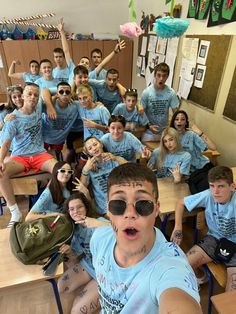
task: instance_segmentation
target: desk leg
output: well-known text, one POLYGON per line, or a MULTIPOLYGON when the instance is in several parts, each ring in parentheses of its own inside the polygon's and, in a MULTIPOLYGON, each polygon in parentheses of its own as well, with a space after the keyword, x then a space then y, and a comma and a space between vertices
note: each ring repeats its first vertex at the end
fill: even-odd
POLYGON ((197 220, 197 216, 194 216, 194 243, 195 245, 198 241, 198 233, 197 220))
POLYGON ((171 214, 166 214, 163 221, 162 220, 161 227, 161 231, 162 231, 165 236, 166 234, 166 227, 168 219, 170 215, 171 214))
POLYGON ((58 309, 58 313, 61 314, 63 314, 63 311, 60 298, 58 290, 57 284, 55 280, 56 279, 48 279, 47 282, 48 280, 51 284, 52 285, 54 294, 56 301, 58 309))

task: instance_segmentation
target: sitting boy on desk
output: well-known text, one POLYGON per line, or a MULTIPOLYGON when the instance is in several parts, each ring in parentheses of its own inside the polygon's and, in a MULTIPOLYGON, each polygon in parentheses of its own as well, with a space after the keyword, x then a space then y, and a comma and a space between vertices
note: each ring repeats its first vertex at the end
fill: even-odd
POLYGON ((171 238, 173 242, 180 244, 182 239, 182 218, 185 206, 188 211, 201 207, 205 208, 206 223, 208 228, 208 233, 198 244, 191 248, 187 255, 190 264, 193 268, 197 276, 199 276, 198 281, 199 284, 203 284, 207 279, 206 273, 202 275, 199 267, 212 261, 224 261, 227 268, 227 281, 226 290, 231 290, 236 289, 234 281, 236 270, 236 227, 235 223, 236 217, 236 198, 235 185, 233 181, 233 174, 230 168, 222 166, 216 166, 209 171, 208 178, 210 189, 201 192, 184 198, 179 200, 176 207, 175 216, 175 226, 171 238), (225 242, 224 238, 232 242, 225 242))
POLYGON ((23 107, 13 112, 16 117, 16 119, 7 122, 4 126, 1 137, 2 143, 0 151, 0 190, 3 196, 6 200, 11 213, 11 220, 8 227, 12 227, 15 222, 21 221, 22 216, 15 199, 14 193, 10 179, 12 176, 23 172, 27 172, 32 168, 36 171, 42 170, 51 173, 54 165, 57 161, 54 157, 46 152, 43 146, 42 132, 41 128, 42 122, 42 112, 41 107, 38 103, 39 97, 39 88, 35 83, 31 83, 25 86, 22 97, 24 101, 23 107), (12 151, 11 156, 9 160, 5 162, 5 158, 9 150, 11 145, 12 151))
POLYGON ((108 192, 107 213, 111 221, 111 226, 100 228, 94 232, 90 244, 97 281, 101 307, 101 313, 171 313, 192 314, 202 313, 199 304, 199 298, 195 276, 183 252, 175 244, 167 242, 163 235, 154 225, 159 212, 158 192, 155 174, 143 164, 126 163, 113 169, 108 178, 108 192))

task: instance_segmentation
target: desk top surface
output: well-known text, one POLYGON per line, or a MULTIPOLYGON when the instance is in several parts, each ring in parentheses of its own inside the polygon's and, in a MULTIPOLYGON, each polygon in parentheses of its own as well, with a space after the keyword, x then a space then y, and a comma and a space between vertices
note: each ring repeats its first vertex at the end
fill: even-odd
POLYGON ((231 290, 233 291, 228 291, 211 297, 212 302, 218 313, 222 314, 235 313, 236 313, 236 290, 231 290))
POLYGON ((158 179, 159 198, 160 204, 160 213, 162 214, 173 213, 175 210, 176 203, 178 199, 182 198, 190 194, 189 188, 187 184, 188 183, 182 183, 182 182, 177 184, 173 183, 173 179, 172 177, 168 177, 166 178, 158 179))
POLYGON ((1 255, 0 262, 0 289, 11 287, 28 283, 32 283, 46 280, 52 278, 56 278, 63 274, 63 263, 60 264, 55 275, 51 277, 43 275, 42 269, 42 265, 25 265, 22 263, 12 254, 9 241, 10 228, 6 229, 0 229, 0 257, 1 255))

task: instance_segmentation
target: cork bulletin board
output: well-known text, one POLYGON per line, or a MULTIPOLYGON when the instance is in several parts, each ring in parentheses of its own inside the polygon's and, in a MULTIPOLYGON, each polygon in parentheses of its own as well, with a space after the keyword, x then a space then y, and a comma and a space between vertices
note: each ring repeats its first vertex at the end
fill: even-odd
POLYGON ((235 66, 234 72, 228 96, 226 102, 225 107, 223 113, 223 115, 227 118, 236 122, 236 68, 235 66))
POLYGON ((185 37, 198 38, 202 40, 210 41, 210 45, 207 58, 206 65, 206 72, 204 82, 202 88, 198 88, 194 86, 191 89, 188 99, 194 103, 198 104, 203 107, 211 111, 214 111, 217 96, 225 63, 227 58, 228 52, 230 45, 232 36, 228 35, 189 35, 185 37))

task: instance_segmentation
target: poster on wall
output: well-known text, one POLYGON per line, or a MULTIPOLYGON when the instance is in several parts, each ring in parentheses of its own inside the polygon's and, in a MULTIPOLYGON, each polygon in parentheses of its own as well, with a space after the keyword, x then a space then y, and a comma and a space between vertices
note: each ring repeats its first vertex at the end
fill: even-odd
POLYGON ((198 54, 197 61, 197 63, 204 65, 206 64, 206 62, 208 54, 210 43, 210 41, 201 40, 200 42, 198 54))
POLYGON ((236 0, 224 0, 223 2, 221 14, 219 21, 219 24, 223 24, 232 22, 236 21, 236 0))
POLYGON ((196 73, 195 77, 194 86, 200 88, 204 87, 203 86, 206 70, 206 66, 204 65, 197 65, 196 73))
POLYGON ((212 2, 210 10, 208 22, 207 27, 209 27, 219 25, 219 21, 220 19, 221 13, 223 2, 223 0, 212 0, 212 2))
POLYGON ((199 20, 203 20, 206 19, 209 11, 210 7, 211 0, 200 0, 198 7, 198 8, 195 18, 199 20))
POLYGON ((197 13, 199 2, 199 0, 189 0, 189 4, 188 13, 187 17, 190 18, 195 18, 197 13))

